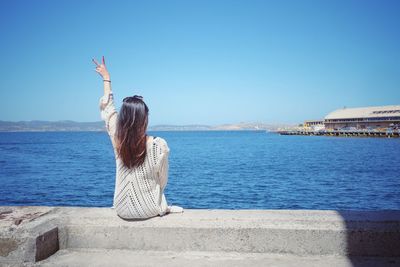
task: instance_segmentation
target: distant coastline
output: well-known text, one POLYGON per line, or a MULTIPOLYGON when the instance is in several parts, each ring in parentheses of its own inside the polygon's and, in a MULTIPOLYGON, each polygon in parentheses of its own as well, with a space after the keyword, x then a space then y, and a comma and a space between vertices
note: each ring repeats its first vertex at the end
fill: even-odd
MULTIPOLYGON (((39 121, 36 120, 32 121, 20 121, 16 122, 6 121, 0 121, 0 132, 36 132, 57 131, 61 132, 80 131, 105 131, 104 122, 100 121, 94 122, 77 122, 68 120, 58 121, 39 121)), ((252 130, 275 131, 280 128, 294 126, 287 124, 278 124, 256 123, 249 123, 241 122, 243 123, 232 124, 210 125, 154 125, 149 127, 149 131, 231 131, 252 130)))

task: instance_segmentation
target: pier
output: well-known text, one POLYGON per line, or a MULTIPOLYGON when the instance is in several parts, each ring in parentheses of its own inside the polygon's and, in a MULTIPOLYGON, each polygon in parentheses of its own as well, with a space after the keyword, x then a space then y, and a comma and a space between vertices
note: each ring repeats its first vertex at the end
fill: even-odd
POLYGON ((276 131, 281 135, 296 135, 319 136, 327 136, 350 137, 371 137, 392 138, 396 138, 400 137, 400 133, 399 130, 393 131, 388 131, 366 130, 316 130, 318 131, 310 130, 283 130, 281 131, 276 131))

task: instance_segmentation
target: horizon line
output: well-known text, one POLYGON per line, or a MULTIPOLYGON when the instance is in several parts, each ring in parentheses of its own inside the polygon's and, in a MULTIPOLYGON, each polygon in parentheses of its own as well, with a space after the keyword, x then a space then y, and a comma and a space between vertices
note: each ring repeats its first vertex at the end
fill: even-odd
MULTIPOLYGON (((161 123, 149 125, 150 127, 155 126, 214 126, 225 125, 252 124, 295 124, 297 123, 281 122, 270 122, 250 121, 243 121, 239 122, 235 122, 231 123, 227 122, 214 124, 194 123, 181 124, 167 123, 161 123)), ((78 121, 66 119, 67 120, 39 120, 35 119, 35 120, 18 120, 13 121, 11 120, 1 120, 0 118, 0 122, 10 123, 14 123, 35 122, 40 122, 53 123, 62 122, 83 123, 103 123, 105 122, 101 120, 95 121, 78 121)))

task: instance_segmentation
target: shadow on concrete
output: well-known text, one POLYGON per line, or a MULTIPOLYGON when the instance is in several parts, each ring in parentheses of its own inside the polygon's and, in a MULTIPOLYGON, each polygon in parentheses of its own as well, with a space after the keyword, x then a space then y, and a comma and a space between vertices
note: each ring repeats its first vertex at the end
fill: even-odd
POLYGON ((346 253, 352 266, 356 267, 373 266, 400 266, 400 211, 337 211, 343 219, 346 233, 346 253))

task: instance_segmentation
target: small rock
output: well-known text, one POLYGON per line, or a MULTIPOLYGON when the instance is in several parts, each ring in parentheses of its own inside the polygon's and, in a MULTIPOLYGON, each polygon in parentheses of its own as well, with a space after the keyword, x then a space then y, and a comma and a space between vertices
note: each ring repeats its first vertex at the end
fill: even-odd
POLYGON ((18 225, 24 220, 20 219, 16 219, 15 221, 14 219, 14 224, 17 225, 18 225))

